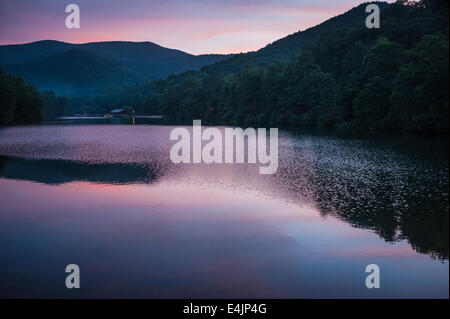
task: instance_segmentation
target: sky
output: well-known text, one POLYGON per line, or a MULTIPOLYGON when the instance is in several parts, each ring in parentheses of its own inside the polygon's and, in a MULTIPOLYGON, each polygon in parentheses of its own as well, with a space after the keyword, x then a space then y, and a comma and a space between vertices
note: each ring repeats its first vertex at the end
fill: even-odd
POLYGON ((166 47, 178 49, 193 54, 220 53, 224 54, 246 52, 259 49, 276 40, 298 31, 307 29, 366 1, 362 0, 198 0, 44 0, 0 0, 0 44, 17 44, 49 39, 73 43, 81 43, 103 41, 150 41, 166 47), (80 29, 68 29, 64 23, 69 14, 65 12, 66 5, 76 3, 80 9, 80 29))

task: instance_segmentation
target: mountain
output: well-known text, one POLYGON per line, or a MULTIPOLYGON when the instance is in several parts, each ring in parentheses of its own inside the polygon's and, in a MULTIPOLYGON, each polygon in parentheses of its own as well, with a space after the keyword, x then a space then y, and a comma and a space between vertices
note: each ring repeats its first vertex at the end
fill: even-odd
POLYGON ((40 90, 52 90, 60 94, 67 95, 78 93, 96 93, 97 90, 105 89, 112 86, 117 85, 121 86, 125 85, 136 84, 146 79, 132 72, 119 63, 87 50, 75 48, 76 49, 70 49, 49 57, 39 57, 27 62, 5 66, 5 71, 21 77, 25 79, 30 83, 35 84, 40 90))
POLYGON ((162 79, 173 73, 177 73, 189 70, 197 70, 204 66, 228 57, 227 55, 193 55, 177 50, 165 48, 150 42, 98 42, 82 44, 73 44, 49 40, 45 40, 26 44, 0 46, 0 65, 6 72, 21 76, 26 80, 40 89, 50 89, 60 94, 95 93, 113 85, 131 85, 141 82, 162 79))
MULTIPOLYGON (((171 74, 181 73, 185 71, 202 69, 211 74, 238 72, 248 64, 266 66, 280 60, 287 60, 298 55, 301 49, 315 45, 324 33, 347 28, 359 24, 363 24, 367 15, 364 9, 367 4, 362 4, 345 13, 332 18, 314 27, 295 33, 276 41, 257 51, 232 56, 226 55, 202 55, 194 56, 179 50, 165 48, 150 42, 126 42, 120 41, 73 44, 50 40, 41 41, 25 44, 0 46, 0 65, 6 72, 21 76, 39 89, 52 90, 59 94, 70 95, 96 95, 111 86, 131 86, 137 83, 162 79, 171 74)), ((376 2, 382 11, 389 5, 385 2, 376 2)))
POLYGON ((365 26, 367 3, 358 6, 317 26, 279 40, 258 51, 237 55, 204 67, 199 71, 192 71, 168 77, 165 81, 158 81, 127 90, 117 91, 101 100, 85 103, 100 109, 112 104, 131 105, 139 112, 153 114, 164 114, 171 123, 190 124, 194 118, 210 124, 261 127, 319 127, 348 133, 352 132, 383 131, 398 132, 402 131, 441 134, 448 133, 448 85, 449 81, 448 62, 449 39, 448 32, 448 1, 438 0, 421 0, 417 1, 400 1, 390 4, 377 2, 381 10, 381 28, 370 29, 365 26))
MULTIPOLYGON (((208 65, 203 68, 206 72, 213 74, 220 73, 238 72, 247 65, 253 65, 268 66, 275 62, 282 60, 287 60, 298 55, 302 48, 309 48, 315 45, 324 34, 353 27, 357 25, 364 25, 368 14, 364 11, 368 3, 364 3, 355 7, 344 13, 329 19, 320 24, 302 31, 299 31, 271 43, 259 50, 246 53, 237 54, 232 57, 218 62, 212 65, 208 65)), ((390 6, 387 2, 370 2, 378 5, 382 16, 384 10, 390 6)))

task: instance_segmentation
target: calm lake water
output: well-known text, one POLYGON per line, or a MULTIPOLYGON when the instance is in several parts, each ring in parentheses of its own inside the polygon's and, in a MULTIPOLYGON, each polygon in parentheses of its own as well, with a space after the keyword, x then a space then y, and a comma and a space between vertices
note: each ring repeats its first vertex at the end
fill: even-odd
POLYGON ((278 172, 274 175, 259 175, 258 165, 238 164, 172 164, 169 158, 171 126, 145 125, 64 124, 4 128, 0 130, 0 297, 51 297, 222 298, 359 298, 449 297, 449 162, 447 141, 413 138, 353 139, 280 131, 278 172), (69 290, 65 286, 65 266, 72 263, 79 264, 81 272, 81 288, 69 290), (365 267, 369 264, 378 264, 381 272, 381 289, 367 289, 365 267))

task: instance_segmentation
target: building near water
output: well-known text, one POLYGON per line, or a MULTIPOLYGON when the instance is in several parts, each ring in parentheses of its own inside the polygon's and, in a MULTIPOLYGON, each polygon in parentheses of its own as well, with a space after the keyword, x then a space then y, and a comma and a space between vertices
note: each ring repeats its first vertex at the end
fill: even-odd
POLYGON ((104 115, 105 118, 128 118, 132 116, 133 116, 134 112, 135 111, 130 108, 117 108, 119 109, 114 109, 104 115))

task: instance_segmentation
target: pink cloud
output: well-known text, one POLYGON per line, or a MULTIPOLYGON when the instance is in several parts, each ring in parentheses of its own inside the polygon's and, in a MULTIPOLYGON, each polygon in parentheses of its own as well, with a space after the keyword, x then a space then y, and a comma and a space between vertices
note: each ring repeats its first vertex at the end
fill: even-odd
POLYGON ((236 53, 256 50, 282 37, 318 24, 353 7, 363 1, 349 0, 330 2, 320 1, 310 2, 300 1, 296 2, 285 0, 276 2, 271 0, 261 1, 252 0, 242 1, 213 2, 200 0, 191 2, 172 1, 162 2, 149 0, 130 2, 126 5, 115 0, 94 2, 79 0, 81 11, 81 29, 73 30, 66 29, 64 23, 66 15, 63 4, 53 0, 43 0, 39 6, 35 2, 27 1, 14 2, 10 1, 0 2, 0 44, 21 43, 46 39, 51 39, 76 43, 119 40, 130 41, 151 41, 166 47, 179 49, 193 54, 212 53, 236 53))

